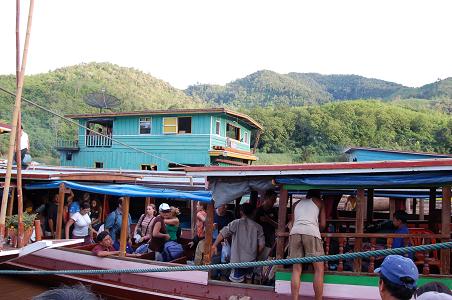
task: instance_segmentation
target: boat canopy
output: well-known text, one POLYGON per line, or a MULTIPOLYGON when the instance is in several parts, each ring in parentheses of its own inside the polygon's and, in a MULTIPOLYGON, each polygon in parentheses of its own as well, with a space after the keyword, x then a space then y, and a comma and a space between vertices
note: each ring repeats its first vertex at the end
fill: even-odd
POLYGON ((341 174, 319 175, 291 176, 277 177, 276 182, 280 184, 290 185, 286 188, 291 189, 290 186, 298 186, 297 189, 324 188, 408 188, 413 187, 422 188, 442 186, 452 184, 452 173, 449 171, 437 171, 435 172, 413 172, 390 174, 379 173, 369 174, 341 174))
POLYGON ((33 183, 25 185, 25 188, 29 190, 50 189, 56 189, 63 183, 67 187, 76 190, 87 192, 110 195, 116 196, 133 197, 145 197, 160 198, 184 200, 207 202, 211 202, 212 198, 211 192, 207 191, 182 191, 171 189, 166 189, 150 188, 145 186, 126 184, 107 184, 87 183, 83 183, 67 181, 50 181, 52 182, 40 183, 33 183))

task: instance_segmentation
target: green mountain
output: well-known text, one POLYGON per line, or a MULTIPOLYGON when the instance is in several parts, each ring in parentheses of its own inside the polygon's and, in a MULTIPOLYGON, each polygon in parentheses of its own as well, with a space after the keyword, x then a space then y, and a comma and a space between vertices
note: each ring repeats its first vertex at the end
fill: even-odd
MULTIPOLYGON (((187 95, 182 91, 175 88, 163 81, 135 69, 122 67, 108 63, 88 63, 62 68, 48 73, 26 76, 23 93, 24 97, 56 112, 62 114, 85 113, 99 112, 99 109, 88 106, 83 99, 89 93, 98 92, 104 87, 107 93, 115 96, 121 100, 121 104, 115 111, 126 111, 150 109, 189 108, 206 106, 203 101, 187 95)), ((24 103, 22 107, 22 118, 25 130, 29 133, 31 142, 32 154, 36 156, 57 156, 53 146, 57 137, 65 137, 73 134, 75 127, 65 122, 59 118, 34 107, 30 104, 24 103)), ((0 91, 0 120, 10 122, 14 100, 14 98, 0 91)), ((0 86, 13 92, 15 91, 15 76, 9 75, 0 75, 0 86)), ((3 136, 0 150, 3 154, 7 149, 7 140, 3 136)))
POLYGON ((321 104, 336 101, 362 99, 383 99, 387 100, 412 98, 423 99, 452 98, 452 78, 439 81, 417 88, 407 87, 396 83, 354 75, 323 75, 315 73, 296 73, 280 74, 272 71, 262 70, 249 75, 241 79, 238 79, 223 86, 206 84, 198 85, 193 85, 187 88, 185 92, 189 95, 203 99, 208 102, 221 105, 228 105, 236 107, 279 106, 299 106, 313 104, 321 104))

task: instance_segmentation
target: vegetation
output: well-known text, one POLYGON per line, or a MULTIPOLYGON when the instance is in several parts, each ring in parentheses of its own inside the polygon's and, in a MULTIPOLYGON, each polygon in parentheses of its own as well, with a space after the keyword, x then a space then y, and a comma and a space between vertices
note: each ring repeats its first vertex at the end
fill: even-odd
MULTIPOLYGON (((23 215, 23 219, 24 229, 27 229, 33 227, 37 214, 30 214, 25 212, 23 215)), ((5 224, 6 228, 12 228, 17 229, 18 227, 18 216, 16 213, 15 215, 9 216, 6 217, 5 224)))
MULTIPOLYGON (((288 163, 344 160, 343 150, 350 146, 374 147, 399 150, 408 150, 447 153, 452 153, 452 78, 437 81, 419 88, 410 88, 395 83, 353 75, 323 75, 312 73, 298 73, 280 74, 270 71, 259 71, 225 85, 194 85, 183 91, 173 88, 169 84, 136 70, 107 63, 91 63, 62 68, 48 73, 29 76, 25 79, 24 97, 61 114, 77 114, 98 112, 98 109, 86 105, 83 100, 86 94, 104 89, 121 100, 121 105, 115 110, 124 111, 151 109, 196 108, 212 106, 227 106, 245 112, 263 124, 265 129, 258 146, 259 163, 288 163)), ((53 146, 57 138, 69 139, 75 137, 75 127, 52 115, 24 102, 22 116, 25 131, 30 135, 32 156, 39 161, 56 164, 58 155, 53 146)), ((9 122, 14 98, 0 92, 0 121, 9 122)), ((15 76, 3 74, 0 78, 0 86, 13 91, 15 86, 15 76)), ((6 152, 8 134, 0 137, 0 151, 6 152)))

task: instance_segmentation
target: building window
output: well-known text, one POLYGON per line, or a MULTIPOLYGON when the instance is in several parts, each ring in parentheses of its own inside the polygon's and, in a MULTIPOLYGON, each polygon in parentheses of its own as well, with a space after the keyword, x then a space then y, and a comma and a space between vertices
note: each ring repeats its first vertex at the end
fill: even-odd
POLYGON ((244 138, 243 142, 247 144, 249 143, 248 134, 248 132, 245 132, 244 134, 244 138))
POLYGON ((191 117, 178 117, 178 133, 180 134, 191 133, 191 129, 192 119, 191 117))
POLYGON ((229 123, 227 123, 226 130, 226 136, 232 139, 234 139, 240 141, 240 128, 229 123))
POLYGON ((151 118, 149 117, 141 117, 139 120, 139 133, 142 134, 150 134, 151 132, 151 118))
POLYGON ((141 166, 141 170, 154 171, 158 170, 157 169, 157 166, 156 165, 146 164, 142 164, 141 166))
POLYGON ((173 134, 177 133, 177 117, 166 117, 164 118, 163 119, 163 133, 166 134, 173 134))
POLYGON ((95 162, 95 168, 103 168, 103 164, 104 166, 103 162, 95 162))
POLYGON ((216 121, 215 132, 215 134, 220 135, 221 135, 221 123, 220 121, 216 121))
POLYGON ((66 160, 68 161, 72 161, 72 152, 66 152, 66 160))

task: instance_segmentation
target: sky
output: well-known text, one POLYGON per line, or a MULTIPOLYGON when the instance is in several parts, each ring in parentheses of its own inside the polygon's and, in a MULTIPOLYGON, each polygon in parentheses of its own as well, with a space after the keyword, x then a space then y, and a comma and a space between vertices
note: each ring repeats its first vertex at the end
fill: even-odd
MULTIPOLYGON (((44 73, 61 67, 90 62, 108 62, 141 70, 182 89, 195 83, 224 84, 263 69, 271 70, 279 73, 298 72, 314 72, 324 74, 354 74, 391 81, 413 87, 419 86, 452 76, 452 1, 446 0, 299 0, 295 1, 237 0, 145 0, 40 0, 35 5, 26 74, 44 73)), ((0 5, 0 74, 11 74, 15 72, 15 0, 1 0, 0 5)), ((22 0, 21 38, 25 38, 28 0, 22 0)))

